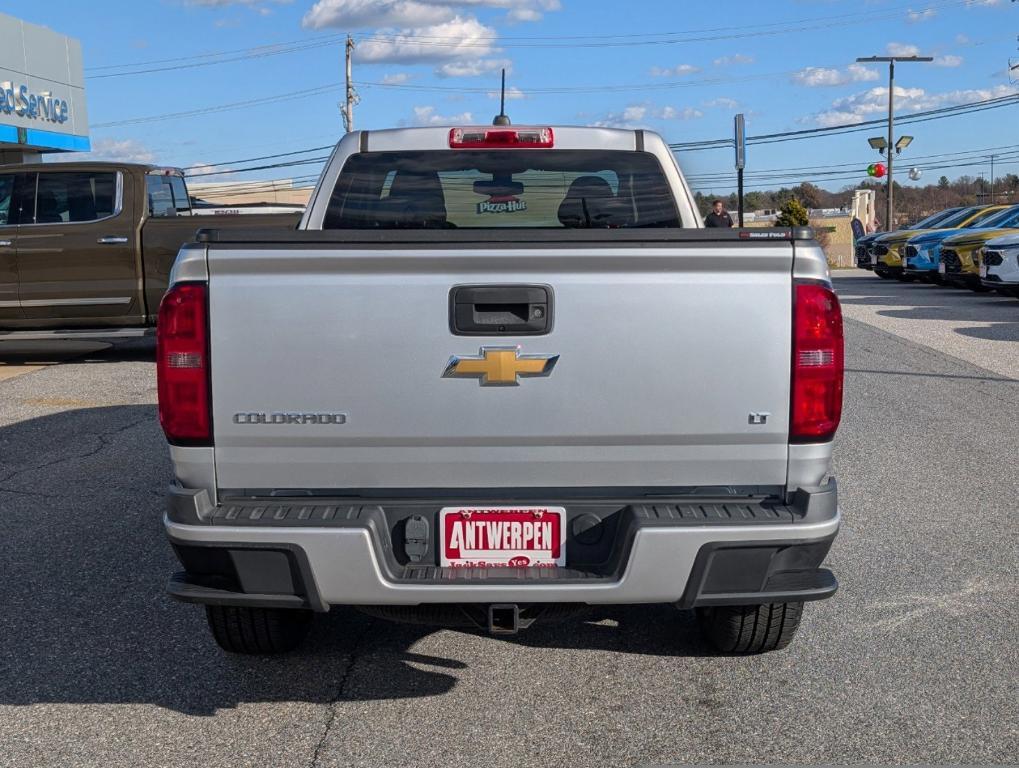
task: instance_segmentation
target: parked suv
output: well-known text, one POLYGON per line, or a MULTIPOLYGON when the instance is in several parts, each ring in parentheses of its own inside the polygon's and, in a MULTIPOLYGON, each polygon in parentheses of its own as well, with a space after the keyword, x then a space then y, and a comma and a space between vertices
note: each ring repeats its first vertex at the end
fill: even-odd
POLYGON ((939 271, 945 281, 980 292, 988 289, 981 283, 979 256, 980 249, 989 241, 1000 236, 1010 234, 1019 226, 1019 204, 1005 209, 980 223, 977 227, 965 229, 942 241, 939 267, 939 271))
POLYGON ((986 243, 982 250, 980 260, 980 273, 982 284, 987 288, 1009 293, 1019 298, 1019 232, 994 238, 986 243))
POLYGON ((908 229, 899 230, 883 235, 871 242, 869 250, 872 256, 875 271, 879 276, 910 280, 915 278, 904 271, 903 249, 908 240, 923 232, 940 229, 951 229, 975 225, 983 218, 989 217, 1004 206, 974 206, 946 216, 936 214, 908 229))

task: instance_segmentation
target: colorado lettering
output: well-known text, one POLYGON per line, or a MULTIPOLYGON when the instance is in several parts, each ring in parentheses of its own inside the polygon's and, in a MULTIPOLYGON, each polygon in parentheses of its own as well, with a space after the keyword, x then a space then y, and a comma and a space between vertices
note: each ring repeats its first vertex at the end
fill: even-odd
POLYGON ((279 412, 274 413, 254 412, 246 413, 234 413, 232 421, 237 424, 290 424, 309 425, 313 424, 324 425, 333 424, 338 425, 347 423, 347 413, 301 413, 279 412))

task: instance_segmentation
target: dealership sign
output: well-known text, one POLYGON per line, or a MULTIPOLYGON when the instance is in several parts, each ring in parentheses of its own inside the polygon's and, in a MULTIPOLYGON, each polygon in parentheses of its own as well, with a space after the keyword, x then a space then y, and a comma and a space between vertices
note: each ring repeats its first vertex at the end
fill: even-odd
POLYGON ((28 86, 24 84, 18 84, 8 81, 0 83, 0 113, 7 114, 14 114, 22 118, 41 120, 61 124, 67 121, 70 117, 68 101, 53 96, 50 91, 31 92, 28 86))

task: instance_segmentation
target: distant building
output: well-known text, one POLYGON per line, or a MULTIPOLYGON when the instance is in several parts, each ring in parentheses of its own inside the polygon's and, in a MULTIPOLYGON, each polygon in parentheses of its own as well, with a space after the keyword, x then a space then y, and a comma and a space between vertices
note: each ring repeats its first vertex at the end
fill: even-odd
POLYGON ((39 160, 42 153, 59 152, 86 152, 90 150, 81 43, 77 40, 61 35, 49 29, 0 13, 0 163, 15 163, 39 160))
POLYGON ((304 206, 309 202, 313 186, 295 186, 293 180, 250 181, 228 180, 213 182, 201 182, 188 179, 188 189, 191 196, 204 202, 214 204, 218 207, 226 207, 235 208, 239 205, 267 204, 304 206))

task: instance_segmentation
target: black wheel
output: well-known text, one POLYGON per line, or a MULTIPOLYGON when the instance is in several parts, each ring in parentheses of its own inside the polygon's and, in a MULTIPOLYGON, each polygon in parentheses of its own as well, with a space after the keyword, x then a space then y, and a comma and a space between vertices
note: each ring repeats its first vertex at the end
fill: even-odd
POLYGON ((891 274, 885 271, 876 271, 875 269, 875 273, 879 278, 887 280, 892 278, 891 274))
POLYGON ((756 654, 782 649, 789 645, 799 626, 804 604, 800 602, 739 606, 723 606, 698 608, 696 612, 701 633, 716 649, 724 653, 741 654, 756 654))
POLYGON ((913 275, 899 273, 896 275, 896 279, 901 282, 905 282, 909 283, 915 281, 916 277, 913 275))
POLYGON ((206 609, 207 621, 216 643, 225 651, 243 654, 274 654, 287 652, 297 647, 309 632, 313 612, 305 610, 260 608, 208 605, 206 609))

